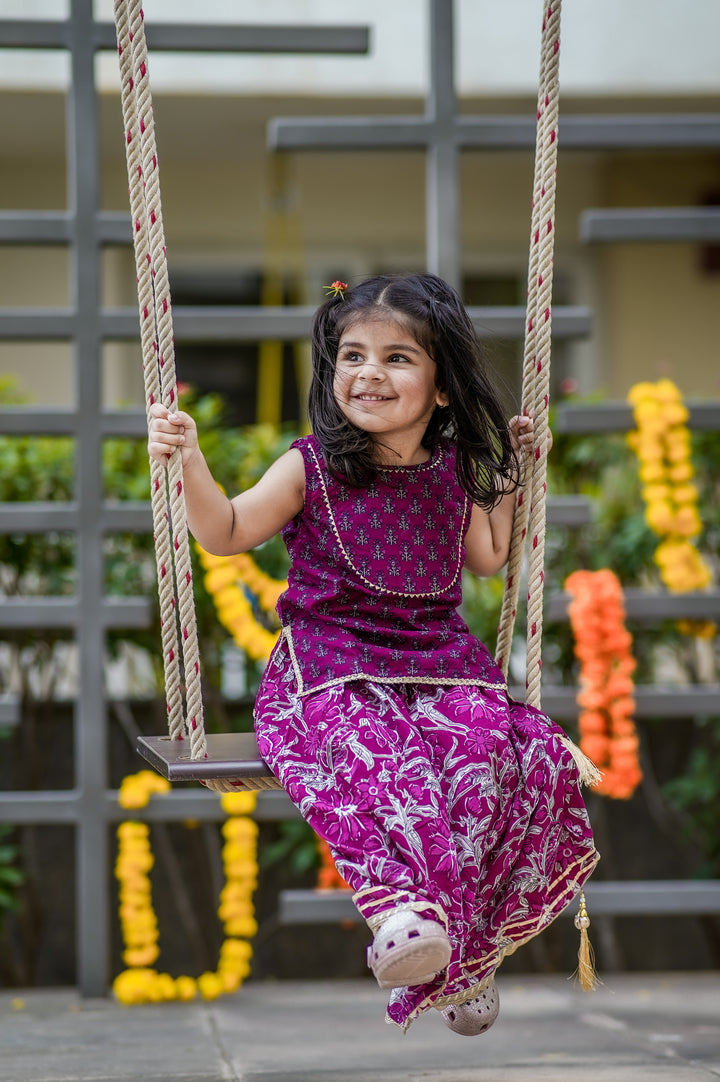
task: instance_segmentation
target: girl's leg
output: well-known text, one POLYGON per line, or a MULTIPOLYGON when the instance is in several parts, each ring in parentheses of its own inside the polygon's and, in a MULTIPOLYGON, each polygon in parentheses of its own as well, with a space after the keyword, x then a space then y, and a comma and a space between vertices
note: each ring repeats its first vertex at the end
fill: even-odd
POLYGON ((302 701, 291 695, 287 683, 262 690, 256 708, 256 727, 259 749, 306 820, 329 844, 340 873, 356 892, 356 905, 374 931, 391 909, 406 908, 446 923, 447 908, 458 889, 458 863, 439 783, 423 739, 419 736, 403 697, 391 688, 363 685, 336 686, 302 701))

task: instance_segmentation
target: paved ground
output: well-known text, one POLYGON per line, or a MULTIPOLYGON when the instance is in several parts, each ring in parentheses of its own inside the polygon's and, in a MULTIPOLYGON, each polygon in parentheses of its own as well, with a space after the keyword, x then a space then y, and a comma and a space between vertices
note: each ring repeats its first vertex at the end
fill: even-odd
POLYGON ((596 993, 584 994, 564 978, 510 977, 499 981, 502 1014, 492 1031, 480 1038, 461 1038, 448 1031, 435 1011, 416 1022, 407 1035, 384 1023, 384 998, 372 982, 250 983, 236 995, 211 1003, 124 1008, 109 1000, 81 1000, 74 991, 31 992, 24 997, 0 993, 0 1082, 291 1082, 651 1082, 718 1082, 720 1078, 720 973, 612 976, 596 993))

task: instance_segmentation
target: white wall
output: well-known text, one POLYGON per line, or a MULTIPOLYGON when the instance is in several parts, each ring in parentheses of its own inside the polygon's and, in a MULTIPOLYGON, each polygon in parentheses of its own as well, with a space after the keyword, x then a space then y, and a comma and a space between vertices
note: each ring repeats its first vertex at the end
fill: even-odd
MULTIPOLYGON (((427 77, 427 3, 423 0, 266 0, 147 0, 144 6, 147 21, 362 24, 372 28, 370 57, 153 56, 152 73, 156 90, 226 93, 380 95, 415 95, 424 93, 427 77)), ((565 94, 583 96, 708 95, 720 92, 720 1, 706 0, 572 0, 563 9, 561 84, 565 94)), ((542 5, 538 0, 457 0, 458 92, 463 95, 525 95, 536 90, 542 5)), ((66 86, 69 74, 66 58, 56 54, 4 53, 0 67, 0 86, 66 86)), ((0 0, 0 18, 58 18, 67 11, 68 0, 0 0)), ((99 59, 100 84, 109 89, 117 83, 116 57, 106 54, 99 59)), ((112 0, 95 0, 96 16, 112 20, 112 0)))

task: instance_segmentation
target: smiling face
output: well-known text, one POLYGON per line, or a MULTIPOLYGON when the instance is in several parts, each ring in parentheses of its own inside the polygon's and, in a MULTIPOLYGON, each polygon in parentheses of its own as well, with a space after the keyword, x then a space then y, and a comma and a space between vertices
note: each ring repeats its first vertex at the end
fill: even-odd
POLYGON ((338 349, 334 382, 334 394, 341 411, 353 424, 376 437, 379 445, 388 447, 404 462, 420 461, 428 455, 421 447, 421 441, 436 406, 447 405, 447 398, 436 386, 436 363, 403 324, 390 318, 364 318, 349 325, 342 334, 338 349))

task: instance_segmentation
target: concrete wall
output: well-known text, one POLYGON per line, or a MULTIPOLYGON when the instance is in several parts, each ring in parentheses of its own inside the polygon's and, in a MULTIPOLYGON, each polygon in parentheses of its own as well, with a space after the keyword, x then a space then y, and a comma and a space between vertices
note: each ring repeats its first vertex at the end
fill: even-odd
MULTIPOLYGON (((277 260, 291 268, 306 303, 321 301, 323 282, 380 271, 421 268, 424 261, 424 159, 420 153, 301 153, 282 156, 280 188, 287 210, 284 222, 271 219, 279 169, 265 148, 266 124, 275 115, 422 113, 427 77, 426 4, 416 0, 359 0, 339 6, 322 0, 278 0, 260 5, 231 0, 151 0, 149 19, 369 23, 373 31, 370 57, 305 58, 154 56, 151 60, 171 274, 174 278, 259 273, 277 260)), ((562 347, 563 375, 575 378, 581 390, 621 398, 634 380, 672 374, 688 395, 717 395, 720 381, 714 322, 720 305, 720 275, 703 272, 698 245, 583 246, 578 239, 578 215, 588 207, 696 206, 720 190, 720 153, 580 153, 560 151, 555 302, 590 305, 596 315, 592 339, 562 347)), ((686 0, 681 10, 668 0, 610 0, 600 7, 581 0, 563 11, 562 111, 715 111, 720 83, 720 6, 713 0, 686 0)), ((60 209, 66 206, 63 87, 68 82, 67 58, 59 54, 3 53, 0 69, 0 209, 60 209)), ((463 113, 532 112, 538 49, 537 0, 513 0, 503 5, 457 0, 457 81, 463 113)), ((521 285, 526 274, 532 158, 528 152, 464 153, 461 167, 463 262, 465 275, 488 278, 514 276, 521 285)), ((60 249, 3 248, 0 252, 0 305, 68 305, 68 254, 60 249)), ((64 344, 0 343, 0 372, 13 373, 35 403, 69 405, 75 400, 72 354, 64 344)), ((128 210, 115 57, 98 56, 103 202, 105 209, 128 210)), ((136 349, 108 342, 102 356, 105 403, 139 402, 142 393, 136 349)), ((101 269, 105 305, 134 305, 134 273, 130 251, 106 251, 101 269)), ((0 17, 63 17, 65 0, 0 0, 0 17)), ((111 0, 96 0, 97 15, 111 19, 111 0)))

